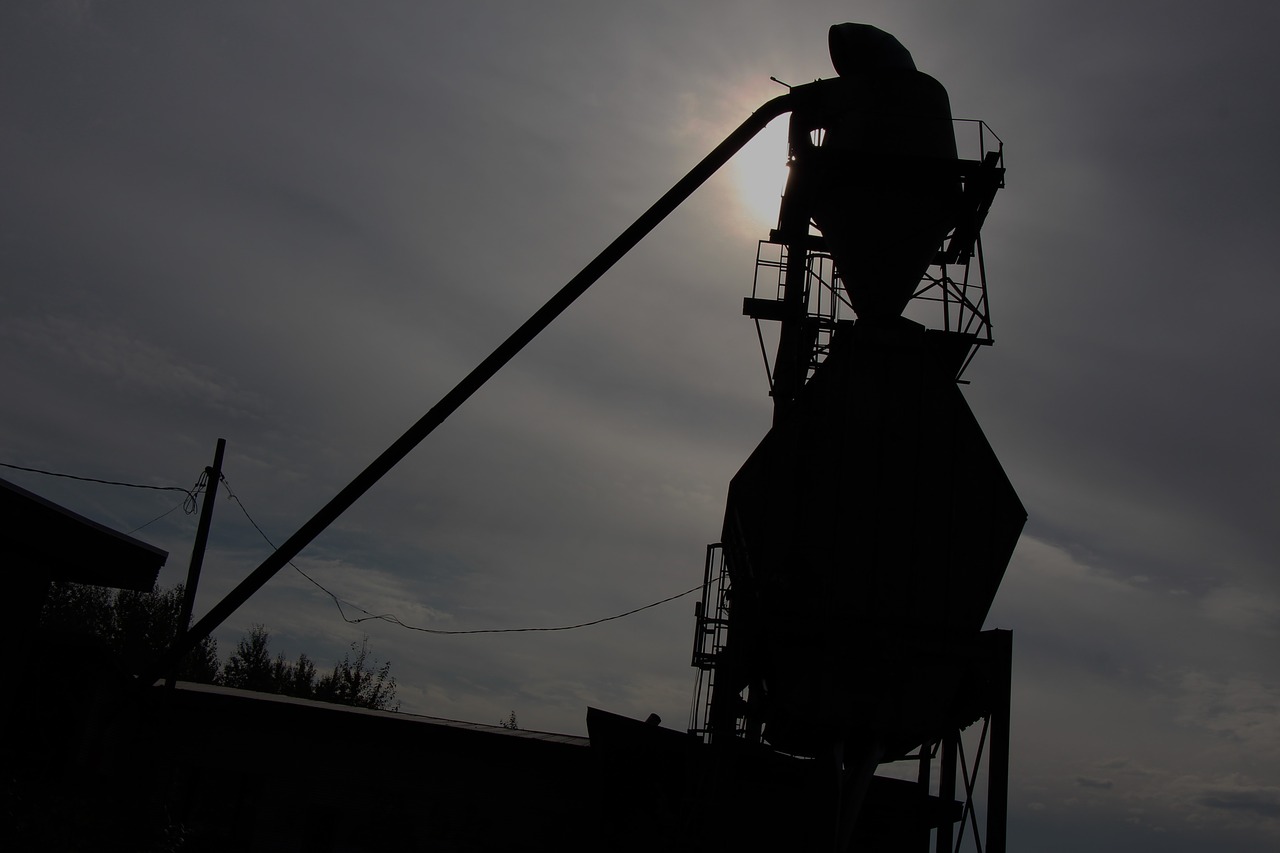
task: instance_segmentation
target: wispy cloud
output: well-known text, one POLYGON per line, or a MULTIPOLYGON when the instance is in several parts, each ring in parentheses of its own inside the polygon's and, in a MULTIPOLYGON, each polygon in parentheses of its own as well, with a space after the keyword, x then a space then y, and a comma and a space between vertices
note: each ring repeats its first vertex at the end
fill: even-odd
POLYGON ((177 407, 205 408, 235 418, 257 418, 266 406, 262 396, 240 388, 236 379, 212 367, 151 343, 120 326, 95 324, 69 316, 45 316, 41 317, 10 317, 0 321, 0 334, 26 351, 15 356, 47 367, 59 364, 83 376, 82 382, 108 384, 121 394, 156 399, 177 407))

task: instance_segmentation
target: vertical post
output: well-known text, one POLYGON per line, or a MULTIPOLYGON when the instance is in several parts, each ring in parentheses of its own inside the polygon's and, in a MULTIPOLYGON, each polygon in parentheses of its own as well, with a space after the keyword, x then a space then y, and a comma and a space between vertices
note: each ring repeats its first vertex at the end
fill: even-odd
POLYGON ((784 272, 784 316, 781 322, 778 347, 773 370, 774 424, 778 422, 783 412, 788 410, 805 381, 812 345, 807 334, 808 295, 806 291, 808 272, 809 226, 811 201, 801 174, 806 168, 806 160, 795 155, 811 146, 805 126, 793 112, 789 127, 789 175, 780 208, 778 235, 786 247, 786 264, 784 272))
MULTIPOLYGON (((206 481, 206 490, 191 555, 178 626, 180 634, 185 634, 189 629, 194 606, 194 602, 211 523, 214 503, 220 479, 226 443, 225 439, 219 438, 216 444, 213 464, 205 469, 206 481)), ((175 661, 166 679, 166 689, 170 690, 174 687, 179 661, 175 661)))
MULTIPOLYGON (((919 800, 923 814, 927 808, 931 790, 932 742, 927 740, 920 745, 918 773, 919 800)), ((922 835, 918 848, 926 853, 929 847, 930 833, 930 828, 925 821, 922 830, 922 835)), ((913 839, 912 844, 913 849, 916 849, 917 841, 913 839)))
MULTIPOLYGON (((939 776, 939 798, 946 810, 950 810, 955 801, 957 761, 957 740, 959 736, 959 730, 950 730, 944 736, 940 746, 941 764, 939 776)), ((935 853, 953 853, 954 826, 952 822, 944 821, 938 828, 935 843, 935 853)))
POLYGON ((990 698, 991 719, 990 738, 988 746, 988 796, 986 836, 988 853, 1005 853, 1007 827, 1011 706, 1012 632, 1008 630, 991 631, 994 636, 992 694, 990 698))

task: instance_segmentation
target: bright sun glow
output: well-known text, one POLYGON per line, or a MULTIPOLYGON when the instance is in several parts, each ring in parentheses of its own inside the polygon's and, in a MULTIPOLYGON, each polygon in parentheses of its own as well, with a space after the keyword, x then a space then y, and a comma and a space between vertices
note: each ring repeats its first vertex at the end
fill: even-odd
POLYGON ((786 179, 787 137, 788 117, 784 115, 774 120, 745 146, 732 160, 735 187, 743 209, 744 218, 754 227, 767 229, 776 227, 780 200, 786 179))

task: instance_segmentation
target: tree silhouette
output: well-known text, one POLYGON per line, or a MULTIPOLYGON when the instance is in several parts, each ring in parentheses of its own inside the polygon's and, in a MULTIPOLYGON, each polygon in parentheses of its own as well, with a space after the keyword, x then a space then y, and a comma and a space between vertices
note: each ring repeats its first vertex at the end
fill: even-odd
POLYGON ((305 653, 300 653, 298 660, 293 666, 290 673, 292 688, 291 695, 307 698, 312 698, 315 692, 315 685, 317 674, 314 664, 305 653))
MULTIPOLYGON (((94 637, 111 649, 125 672, 136 674, 166 651, 177 637, 184 587, 180 584, 166 591, 154 586, 152 591, 114 590, 104 587, 64 582, 50 583, 41 615, 41 626, 47 630, 94 637)), ((177 676, 182 679, 217 684, 220 669, 216 641, 211 637, 206 637, 180 664, 177 676)))
POLYGON ((230 687, 268 693, 279 692, 280 680, 270 654, 268 633, 263 625, 254 625, 248 635, 242 636, 234 652, 229 657, 222 671, 222 683, 230 687))
POLYGON ((353 642, 341 662, 329 673, 317 678, 316 666, 305 653, 300 654, 295 663, 290 663, 282 652, 273 658, 270 651, 270 635, 262 625, 255 625, 239 642, 223 669, 222 682, 226 686, 268 693, 274 693, 360 707, 384 710, 397 710, 399 706, 395 700, 396 680, 390 673, 390 661, 379 663, 370 653, 366 636, 358 646, 353 642))
POLYGON ((400 705, 395 700, 397 681, 390 673, 390 660, 381 664, 369 655, 367 635, 361 642, 358 649, 354 641, 340 663, 335 666, 332 672, 321 677, 316 687, 315 699, 366 708, 396 711, 400 705))
MULTIPOLYGON (((332 672, 319 676, 314 661, 304 652, 292 663, 282 653, 272 656, 269 631, 259 623, 240 639, 225 665, 220 662, 215 639, 207 637, 184 659, 177 674, 179 679, 217 684, 259 692, 281 694, 373 709, 397 711, 396 680, 390 673, 391 661, 379 663, 370 653, 367 636, 357 645, 354 641, 332 672)), ((124 670, 135 675, 159 657, 177 637, 183 594, 182 584, 165 591, 156 587, 146 593, 70 583, 51 584, 42 612, 41 625, 49 630, 96 637, 112 651, 124 670)))
POLYGON ((263 625, 254 625, 248 634, 242 637, 223 669, 222 682, 227 686, 260 692, 275 693, 303 698, 314 698, 315 691, 316 671, 314 664, 305 653, 301 653, 296 663, 290 663, 282 651, 272 658, 270 651, 270 635, 263 625))

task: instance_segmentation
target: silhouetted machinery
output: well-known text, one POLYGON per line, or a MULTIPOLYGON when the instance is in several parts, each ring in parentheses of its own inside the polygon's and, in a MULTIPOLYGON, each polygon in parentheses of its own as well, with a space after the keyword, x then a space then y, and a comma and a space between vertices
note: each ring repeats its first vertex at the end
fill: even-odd
POLYGON ((684 849, 764 849, 761 844, 820 850, 954 850, 969 828, 980 849, 1004 851, 1011 634, 981 629, 1027 516, 960 391, 960 376, 979 347, 992 342, 979 230, 1003 178, 1002 145, 981 122, 959 122, 975 156, 961 158, 946 92, 893 37, 871 26, 843 23, 830 29, 830 50, 838 77, 791 89, 788 180, 777 228, 759 248, 755 294, 744 302, 745 315, 780 323, 776 354, 767 369, 775 410, 773 427, 730 483, 721 542, 708 548, 703 600, 698 605, 693 663, 701 673, 691 728, 699 750, 595 711, 589 717, 594 745, 631 779, 633 804, 645 802, 668 780, 662 806, 634 815, 634 822, 671 828, 644 841, 684 849), (914 781, 875 775, 878 767, 914 761, 914 781), (966 754, 962 732, 981 720, 977 754, 966 754), (987 791, 975 791, 985 746, 987 791), (973 803, 985 799, 987 824, 981 831, 973 803), (675 765, 683 767, 680 793, 672 793, 675 765), (940 322, 930 329, 903 314, 940 322))
POLYGON ((953 852, 968 831, 980 842, 975 802, 986 802, 985 851, 1004 853, 1011 634, 981 629, 1027 515, 956 385, 978 348, 993 343, 979 230, 1004 176, 1002 145, 981 122, 954 122, 943 86, 917 70, 910 55, 894 37, 866 25, 841 24, 829 33, 836 78, 799 86, 766 103, 645 212, 184 634, 137 679, 143 688, 154 683, 418 445, 773 118, 790 111, 789 177, 776 230, 759 247, 755 291, 743 308, 756 322, 779 322, 776 353, 767 371, 775 407, 773 427, 730 483, 721 542, 709 547, 692 657, 700 677, 687 734, 589 709, 588 726, 597 766, 602 849, 625 850, 900 850, 953 852), (877 769, 908 759, 916 764, 913 780, 877 774, 877 769), (976 749, 962 737, 981 720, 976 749), (986 791, 976 789, 985 754, 986 791), (972 152, 956 143, 958 123, 972 152))

